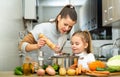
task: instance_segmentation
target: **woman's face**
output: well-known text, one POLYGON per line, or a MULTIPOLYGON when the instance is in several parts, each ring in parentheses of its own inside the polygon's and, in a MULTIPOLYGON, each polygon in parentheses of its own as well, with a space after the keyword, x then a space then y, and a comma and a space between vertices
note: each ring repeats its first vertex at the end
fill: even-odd
POLYGON ((61 15, 59 15, 57 21, 58 19, 58 29, 62 35, 63 34, 64 34, 71 30, 73 26, 76 22, 72 20, 69 16, 68 14, 66 17, 67 18, 61 18, 61 15))
POLYGON ((87 43, 84 42, 80 36, 74 35, 76 36, 72 36, 71 40, 71 44, 72 52, 75 53, 79 53, 84 52, 87 47, 87 43))

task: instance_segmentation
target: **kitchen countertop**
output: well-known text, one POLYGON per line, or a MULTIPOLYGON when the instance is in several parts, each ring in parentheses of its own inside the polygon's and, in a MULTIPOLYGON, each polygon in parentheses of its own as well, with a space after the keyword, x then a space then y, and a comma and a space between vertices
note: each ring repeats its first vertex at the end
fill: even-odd
MULTIPOLYGON (((23 76, 18 75, 14 75, 14 72, 12 71, 0 71, 0 77, 41 77, 36 75, 38 74, 32 74, 28 76, 21 75, 23 76)), ((84 75, 72 76, 66 76, 68 75, 64 76, 54 75, 56 76, 50 76, 53 77, 92 77, 90 76, 84 75)), ((111 77, 120 77, 119 75, 114 75, 116 76, 108 76, 111 77)), ((49 76, 43 76, 46 77, 51 77, 49 76)))
MULTIPOLYGON (((14 72, 12 71, 0 71, 0 77, 41 77, 36 75, 38 74, 32 74, 28 76, 22 75, 23 76, 19 75, 14 75, 14 72)), ((54 75, 56 76, 50 76, 53 77, 91 77, 89 76, 84 75, 74 76, 66 76, 68 75, 64 76, 54 75)), ((43 76, 46 77, 51 77, 49 76, 43 76)))

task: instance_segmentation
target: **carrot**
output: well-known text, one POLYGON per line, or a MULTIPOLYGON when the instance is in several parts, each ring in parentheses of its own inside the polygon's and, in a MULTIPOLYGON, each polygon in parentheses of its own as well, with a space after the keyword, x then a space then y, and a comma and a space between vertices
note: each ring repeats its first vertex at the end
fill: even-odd
POLYGON ((76 68, 76 75, 80 74, 78 72, 78 68, 76 68))
POLYGON ((77 67, 77 64, 74 64, 72 65, 77 67))
POLYGON ((75 69, 77 68, 77 64, 74 64, 70 66, 70 68, 75 69))
POLYGON ((81 74, 82 67, 81 63, 78 67, 78 73, 81 74))
POLYGON ((86 72, 86 69, 82 67, 81 71, 84 73, 86 72))
POLYGON ((92 71, 88 69, 85 71, 91 73, 92 71))
POLYGON ((91 73, 92 71, 88 69, 82 67, 81 71, 84 73, 91 73))
POLYGON ((77 64, 74 64, 69 67, 77 67, 77 64))
POLYGON ((76 58, 74 58, 74 64, 78 64, 78 59, 76 58))
POLYGON ((69 67, 72 69, 76 69, 76 67, 74 66, 69 67))

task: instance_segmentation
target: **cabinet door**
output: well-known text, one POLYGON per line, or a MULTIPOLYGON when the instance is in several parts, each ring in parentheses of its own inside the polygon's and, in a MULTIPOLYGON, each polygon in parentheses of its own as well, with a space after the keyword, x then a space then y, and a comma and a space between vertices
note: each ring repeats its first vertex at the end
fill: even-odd
POLYGON ((103 21, 103 26, 109 26, 109 24, 113 23, 119 20, 120 20, 120 7, 119 9, 120 5, 120 0, 102 0, 102 7, 103 21))
POLYGON ((114 0, 102 0, 102 5, 103 11, 102 9, 103 19, 103 26, 107 26, 105 25, 109 26, 107 25, 112 23, 114 18, 113 19, 114 15, 114 11, 113 4, 114 0))
POLYGON ((103 25, 104 26, 108 24, 108 0, 102 0, 102 17, 103 21, 102 19, 103 25))
POLYGON ((113 22, 120 20, 120 0, 114 0, 113 3, 113 9, 114 13, 113 18, 113 22))
POLYGON ((113 14, 114 16, 113 4, 114 0, 107 0, 108 2, 107 1, 108 7, 108 23, 114 22, 113 21, 113 14))
POLYGON ((118 19, 119 21, 120 19, 120 0, 118 0, 117 5, 118 5, 117 8, 118 14, 117 12, 118 16, 117 15, 118 19))

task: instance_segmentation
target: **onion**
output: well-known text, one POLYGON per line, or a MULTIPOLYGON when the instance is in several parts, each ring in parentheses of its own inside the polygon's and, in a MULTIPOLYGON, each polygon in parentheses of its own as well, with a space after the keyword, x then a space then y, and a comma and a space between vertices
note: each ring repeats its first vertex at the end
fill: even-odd
POLYGON ((40 76, 44 76, 45 74, 45 70, 41 68, 37 70, 37 75, 40 76))
POLYGON ((46 69, 46 72, 47 74, 52 76, 56 74, 55 70, 53 69, 54 68, 49 65, 46 69))

